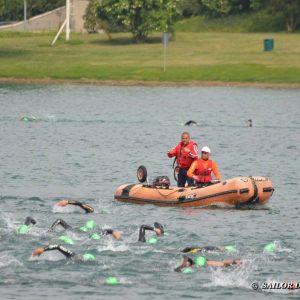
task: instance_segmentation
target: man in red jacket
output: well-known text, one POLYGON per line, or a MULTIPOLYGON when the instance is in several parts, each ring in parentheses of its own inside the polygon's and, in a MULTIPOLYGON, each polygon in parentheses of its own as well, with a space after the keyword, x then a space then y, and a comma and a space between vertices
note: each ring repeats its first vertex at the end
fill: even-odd
POLYGON ((198 147, 196 143, 194 141, 190 140, 190 134, 187 132, 183 132, 181 136, 181 142, 177 144, 177 146, 167 152, 168 157, 172 157, 176 156, 177 162, 177 164, 179 168, 178 179, 177 183, 178 187, 184 187, 187 181, 188 185, 192 185, 193 182, 194 181, 187 177, 187 171, 190 167, 193 162, 194 161, 198 159, 198 147))

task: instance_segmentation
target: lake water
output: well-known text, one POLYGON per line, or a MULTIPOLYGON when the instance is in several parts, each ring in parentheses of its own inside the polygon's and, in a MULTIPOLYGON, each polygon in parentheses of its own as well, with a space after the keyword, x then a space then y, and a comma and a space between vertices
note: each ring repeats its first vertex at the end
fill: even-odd
POLYGON ((252 290, 251 283, 300 281, 299 266, 300 161, 300 90, 220 87, 175 88, 157 87, 118 87, 58 85, 0 85, 0 242, 0 294, 2 299, 118 299, 240 299, 246 297, 281 299, 299 299, 299 291, 273 290, 252 290), (136 183, 136 168, 142 164, 147 167, 150 179, 158 175, 167 175, 173 180, 172 161, 165 153, 180 140, 180 134, 187 129, 200 147, 207 145, 212 149, 212 157, 218 164, 223 179, 239 176, 255 175, 271 177, 275 188, 274 195, 266 206, 254 209, 191 208, 187 209, 132 205, 115 201, 113 195, 115 188, 124 183, 136 183), (181 261, 180 249, 190 245, 209 246, 224 246, 229 244, 236 245, 238 253, 210 253, 205 256, 213 261, 239 257, 243 262, 242 266, 217 269, 209 268, 195 269, 190 275, 172 271, 181 261), (51 234, 46 232, 56 218, 62 218, 75 229, 65 232, 75 241, 75 245, 64 245, 78 254, 89 251, 97 257, 95 262, 81 262, 65 259, 56 251, 49 251, 37 259, 31 258, 32 249, 59 242, 58 237, 63 233, 58 230, 51 234), (122 241, 115 241, 108 235, 96 241, 89 239, 89 234, 81 232, 77 229, 89 219, 95 220, 99 230, 108 227, 123 231, 122 241), (136 242, 140 224, 152 225, 156 220, 165 226, 167 234, 159 239, 157 244, 151 245, 136 242), (89 216, 76 207, 58 208, 55 203, 64 197, 92 204, 96 212, 89 216), (33 217, 37 222, 26 235, 17 234, 17 230, 27 216, 33 217), (104 279, 115 275, 120 281, 119 286, 104 285, 104 279), (275 253, 263 253, 263 245, 273 242, 277 245, 275 253), (198 126, 186 127, 182 124, 189 120, 198 121, 198 126), (21 121, 22 116, 33 116, 37 119, 32 122, 21 121), (253 121, 253 128, 246 127, 245 123, 250 117, 253 121))

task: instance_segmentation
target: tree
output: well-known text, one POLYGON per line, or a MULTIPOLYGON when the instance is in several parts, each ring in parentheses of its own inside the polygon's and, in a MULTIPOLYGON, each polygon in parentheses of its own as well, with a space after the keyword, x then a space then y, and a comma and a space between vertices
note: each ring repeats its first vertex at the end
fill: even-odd
POLYGON ((202 5, 203 7, 204 5, 204 14, 214 17, 226 16, 230 15, 234 15, 246 12, 249 12, 251 8, 250 5, 250 0, 200 0, 202 5))
POLYGON ((100 19, 105 20, 110 24, 124 27, 132 33, 133 37, 136 42, 141 42, 145 41, 149 34, 154 31, 167 31, 172 32, 174 27, 173 26, 177 16, 179 15, 179 11, 177 7, 178 0, 102 0, 98 10, 98 15, 100 19))
POLYGON ((251 4, 254 9, 258 10, 262 9, 266 9, 269 13, 283 13, 285 17, 287 30, 289 32, 293 32, 296 30, 300 23, 300 1, 298 0, 252 0, 251 4))
POLYGON ((98 31, 99 25, 99 19, 97 13, 98 8, 100 4, 99 0, 89 0, 89 3, 86 9, 86 12, 84 16, 83 15, 84 21, 84 28, 87 29, 88 33, 95 33, 98 31))

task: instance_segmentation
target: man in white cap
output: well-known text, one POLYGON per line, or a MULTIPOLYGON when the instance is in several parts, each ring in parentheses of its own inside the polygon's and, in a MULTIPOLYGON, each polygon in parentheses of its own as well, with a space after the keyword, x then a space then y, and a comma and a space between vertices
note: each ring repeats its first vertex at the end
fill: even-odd
POLYGON ((212 172, 217 180, 221 180, 221 175, 219 172, 217 165, 214 161, 209 159, 211 152, 210 148, 208 146, 204 146, 201 151, 201 156, 200 158, 193 162, 187 173, 187 176, 195 180, 197 185, 200 186, 205 186, 210 184, 212 180, 212 176, 211 174, 212 172))

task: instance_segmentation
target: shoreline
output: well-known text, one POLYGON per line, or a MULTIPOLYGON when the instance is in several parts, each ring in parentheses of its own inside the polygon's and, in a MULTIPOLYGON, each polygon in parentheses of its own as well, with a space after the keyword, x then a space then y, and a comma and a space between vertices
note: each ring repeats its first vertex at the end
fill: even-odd
POLYGON ((157 87, 238 87, 261 88, 269 88, 300 89, 300 83, 272 83, 250 82, 241 82, 209 81, 197 81, 193 80, 189 81, 158 81, 136 80, 108 80, 86 79, 85 78, 79 79, 62 79, 40 78, 39 79, 33 78, 0 77, 0 84, 43 84, 47 85, 56 84, 65 85, 63 84, 78 85, 88 85, 111 86, 134 86, 157 87))

